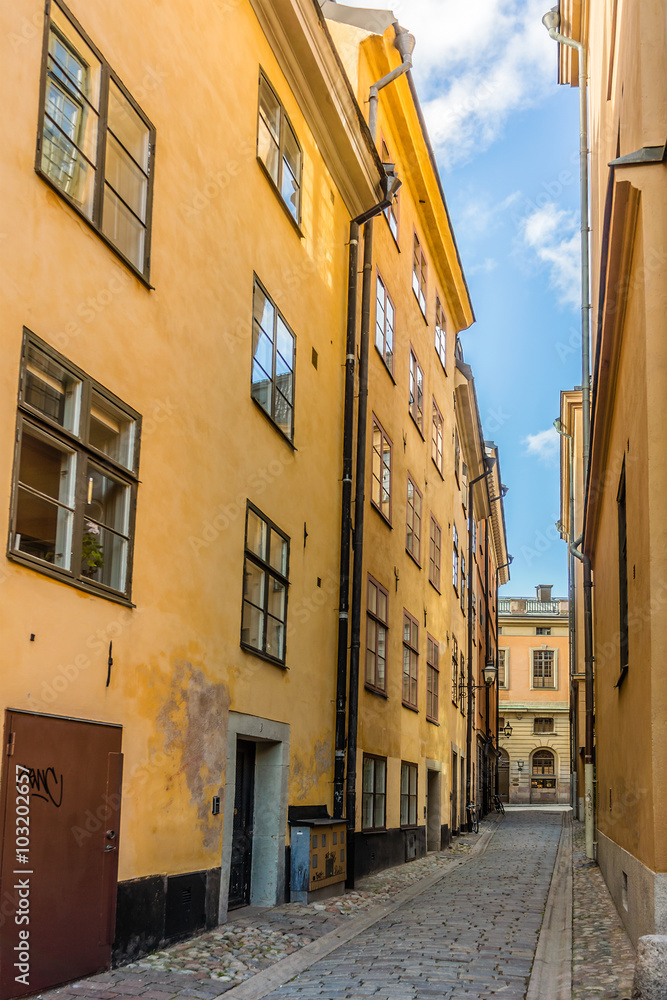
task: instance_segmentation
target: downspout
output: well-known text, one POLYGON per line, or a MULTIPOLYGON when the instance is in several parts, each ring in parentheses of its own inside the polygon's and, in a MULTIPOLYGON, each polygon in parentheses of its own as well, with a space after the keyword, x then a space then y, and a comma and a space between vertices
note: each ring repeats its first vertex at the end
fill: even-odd
MULTIPOLYGON (((373 257, 373 217, 385 209, 386 204, 378 211, 374 211, 366 222, 364 233, 364 250, 359 368, 357 432, 357 459, 355 485, 355 517, 352 590, 349 693, 347 744, 346 798, 347 838, 347 888, 353 888, 355 875, 356 784, 361 610, 363 591, 363 540, 364 524, 369 342, 373 257)), ((411 68, 415 39, 395 21, 395 44, 403 59, 401 65, 371 86, 369 100, 369 127, 373 141, 376 140, 378 91, 411 68)))
MULTIPOLYGON (((490 721, 490 686, 486 685, 485 697, 486 747, 487 761, 485 779, 485 801, 483 805, 485 814, 490 810, 490 768, 489 745, 492 744, 490 721)), ((485 600, 485 663, 489 661, 490 643, 490 633, 488 607, 489 569, 488 528, 488 518, 484 520, 485 540, 484 594, 485 600)))
POLYGON ((590 558, 578 549, 583 540, 583 535, 569 544, 569 553, 583 563, 584 585, 584 630, 585 652, 585 703, 586 713, 584 769, 585 827, 586 856, 590 859, 595 859, 594 825, 595 821, 594 810, 593 744, 594 730, 594 701, 592 623, 592 587, 590 558))
MULTIPOLYGON (((495 569, 495 591, 494 595, 495 603, 495 625, 496 647, 495 653, 496 673, 496 732, 497 750, 500 751, 499 702, 499 621, 498 598, 498 588, 499 570, 495 569)), ((496 759, 495 782, 495 795, 499 797, 499 765, 500 755, 496 759)))
POLYGON ((360 226, 389 207, 400 183, 395 176, 385 178, 386 194, 383 200, 350 222, 345 388, 344 397, 343 459, 338 632, 334 776, 333 815, 338 819, 343 817, 345 765, 345 744, 347 659, 349 608, 350 555, 352 491, 355 359, 356 339, 358 246, 360 226))
MULTIPOLYGON (((472 787, 472 760, 473 702, 474 687, 473 680, 472 650, 473 644, 470 609, 470 586, 472 573, 471 568, 473 556, 472 535, 469 516, 468 523, 468 569, 466 582, 468 602, 467 627, 467 658, 468 662, 467 689, 467 701, 468 707, 466 733, 466 804, 471 804, 475 798, 472 787)), ((469 816, 467 827, 470 832, 472 823, 469 816)), ((469 509, 472 510, 472 501, 469 495, 469 509)), ((469 483, 468 489, 470 495, 473 491, 469 483)), ((465 615, 465 605, 463 609, 465 615)))

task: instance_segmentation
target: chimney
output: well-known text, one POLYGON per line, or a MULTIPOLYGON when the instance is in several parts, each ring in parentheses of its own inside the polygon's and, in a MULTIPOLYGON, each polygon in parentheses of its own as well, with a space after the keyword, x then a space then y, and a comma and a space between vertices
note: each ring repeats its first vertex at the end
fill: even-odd
POLYGON ((549 602, 553 599, 551 593, 553 585, 537 585, 536 588, 537 600, 543 602, 549 602))

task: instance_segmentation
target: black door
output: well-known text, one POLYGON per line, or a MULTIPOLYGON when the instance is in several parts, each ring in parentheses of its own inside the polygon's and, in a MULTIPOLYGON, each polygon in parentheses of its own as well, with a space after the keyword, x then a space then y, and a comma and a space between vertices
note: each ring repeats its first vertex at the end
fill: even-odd
POLYGON ((238 740, 237 745, 234 816, 228 908, 230 909, 250 904, 250 894, 253 818, 255 747, 255 743, 238 740))

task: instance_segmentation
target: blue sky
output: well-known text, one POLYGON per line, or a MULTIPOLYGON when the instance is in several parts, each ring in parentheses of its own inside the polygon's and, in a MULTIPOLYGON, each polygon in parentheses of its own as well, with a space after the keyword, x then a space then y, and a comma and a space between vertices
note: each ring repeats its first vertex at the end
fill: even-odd
MULTIPOLYGON (((580 303, 578 90, 557 85, 557 47, 540 22, 552 0, 397 0, 391 7, 401 24, 416 36, 413 72, 436 155, 477 321, 461 338, 466 359, 473 367, 485 435, 499 444, 502 479, 509 489, 505 504, 509 551, 515 556, 505 594, 531 596, 537 584, 554 584, 554 595, 567 596, 567 551, 554 526, 559 517, 559 444, 552 422, 559 415, 559 391, 580 384, 580 303)), ((381 0, 346 0, 354 5, 387 9, 390 4, 381 0)))

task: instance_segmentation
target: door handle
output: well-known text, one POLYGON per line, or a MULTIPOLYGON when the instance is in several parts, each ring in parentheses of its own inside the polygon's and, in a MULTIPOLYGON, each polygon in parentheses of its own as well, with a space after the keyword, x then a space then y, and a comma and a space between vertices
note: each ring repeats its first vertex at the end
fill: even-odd
POLYGON ((106 845, 104 849, 104 853, 105 853, 117 850, 117 847, 113 845, 106 845))

